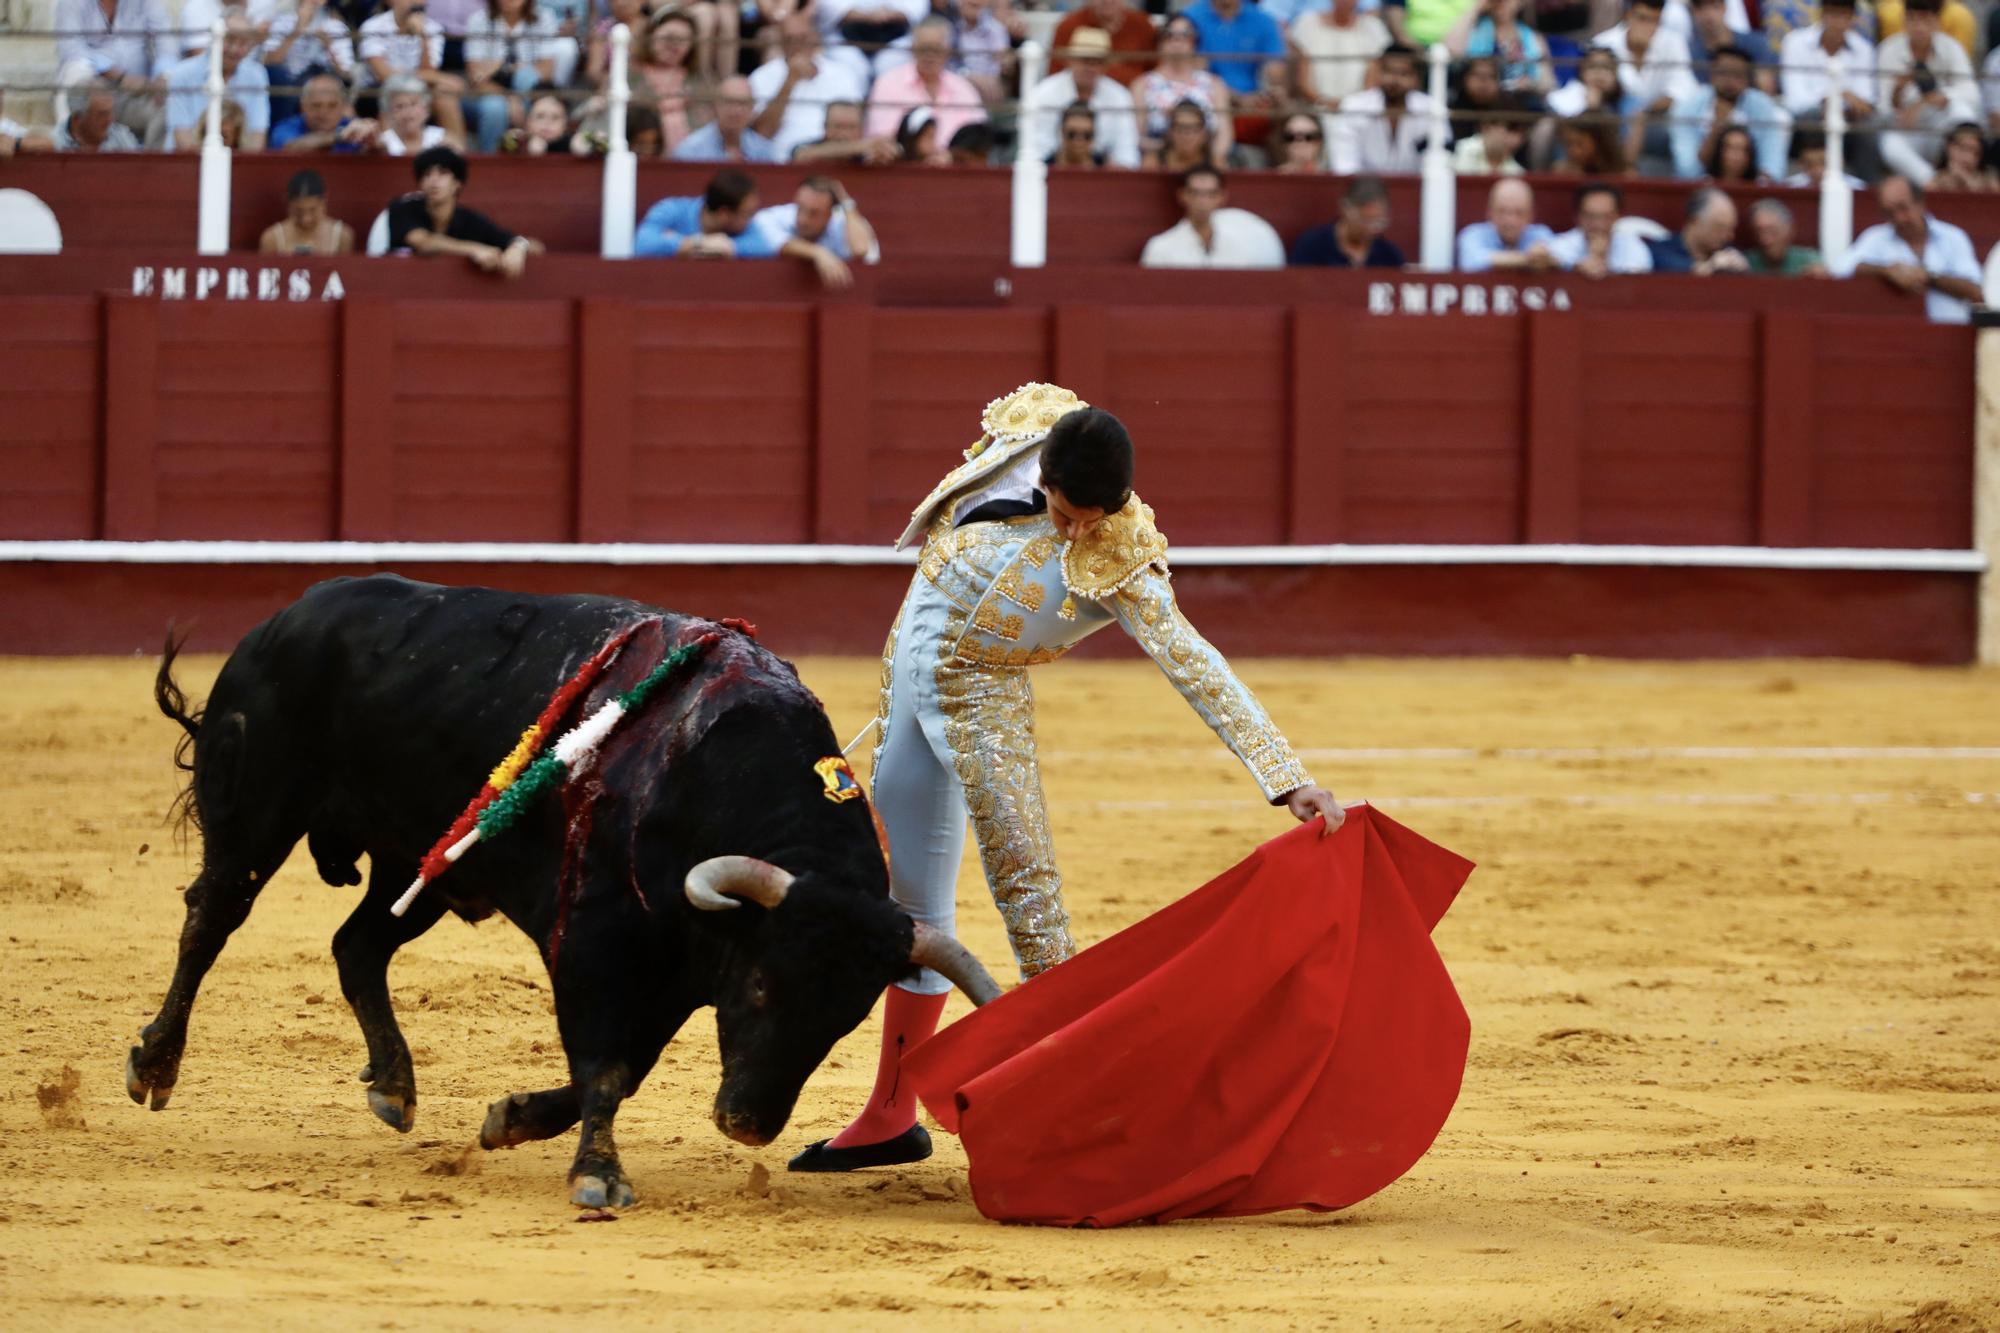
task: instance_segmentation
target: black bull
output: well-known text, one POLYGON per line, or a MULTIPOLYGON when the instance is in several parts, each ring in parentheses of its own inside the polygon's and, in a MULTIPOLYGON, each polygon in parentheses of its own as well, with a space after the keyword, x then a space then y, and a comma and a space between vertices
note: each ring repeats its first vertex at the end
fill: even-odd
POLYGON ((371 860, 366 895, 332 940, 340 981, 367 1043, 369 1103, 384 1122, 407 1132, 416 1108, 412 1060, 392 1010, 386 975, 392 954, 452 911, 473 922, 498 911, 534 940, 549 970, 570 1083, 494 1102, 479 1139, 487 1149, 556 1136, 582 1120, 571 1195, 581 1205, 630 1202, 611 1132, 614 1116, 694 1009, 714 1005, 723 1073, 712 1118, 731 1139, 761 1145, 782 1131, 804 1082, 836 1042, 861 1022, 884 987, 925 962, 949 973, 980 1002, 996 991, 975 960, 895 908, 867 802, 830 800, 814 763, 839 751, 823 709, 788 665, 737 631, 610 597, 540 597, 421 584, 388 575, 324 582, 249 633, 226 662, 203 709, 192 713, 171 678, 172 642, 155 683, 159 706, 190 734, 189 812, 203 830, 202 868, 188 889, 177 965, 160 1013, 127 1059, 127 1091, 161 1110, 177 1082, 190 1010, 204 975, 302 835, 328 884, 360 884, 359 857, 371 860), (554 736, 638 680, 672 648, 708 636, 712 641, 613 734, 590 775, 536 802, 512 831, 472 849, 398 918, 389 911, 427 851, 562 683, 621 627, 645 623, 554 736))

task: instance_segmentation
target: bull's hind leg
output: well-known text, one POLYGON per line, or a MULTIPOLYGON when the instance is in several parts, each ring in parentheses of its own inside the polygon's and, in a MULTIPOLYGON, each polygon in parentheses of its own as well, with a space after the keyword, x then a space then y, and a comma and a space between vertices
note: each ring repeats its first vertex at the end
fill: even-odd
POLYGON ((406 863, 376 863, 371 866, 368 891, 356 909, 334 935, 333 948, 342 990, 360 1025, 367 1046, 369 1063, 360 1076, 369 1084, 368 1105, 382 1121, 402 1133, 413 1127, 416 1096, 412 1058, 393 1011, 387 978, 388 965, 398 948, 426 932, 448 909, 443 895, 433 888, 420 895, 403 917, 392 916, 389 908, 415 875, 415 865, 406 863))
POLYGON ((489 1150, 514 1147, 524 1143, 549 1139, 564 1133, 576 1125, 581 1117, 581 1101, 574 1084, 546 1091, 517 1093, 491 1104, 479 1137, 480 1147, 489 1150))
POLYGON ((141 1031, 141 1044, 130 1048, 125 1071, 127 1091, 134 1101, 158 1111, 166 1107, 177 1082, 191 1010, 201 984, 234 930, 244 922, 265 882, 283 860, 291 842, 265 863, 246 869, 207 864, 185 892, 185 916, 174 973, 158 1016, 141 1031))

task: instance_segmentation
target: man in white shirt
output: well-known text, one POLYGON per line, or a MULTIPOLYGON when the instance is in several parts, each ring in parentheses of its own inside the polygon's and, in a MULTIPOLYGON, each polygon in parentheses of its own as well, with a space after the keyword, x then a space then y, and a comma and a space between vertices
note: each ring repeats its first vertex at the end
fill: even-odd
POLYGON ((390 7, 366 20, 359 28, 358 54, 360 65, 359 87, 380 86, 399 73, 418 78, 431 92, 436 120, 454 141, 463 143, 466 129, 461 100, 467 86, 463 78, 442 70, 446 32, 440 23, 428 16, 423 0, 390 0, 390 7))
POLYGON ((1575 200, 1576 227, 1551 239, 1546 248, 1558 267, 1596 280, 1614 274, 1646 273, 1652 269, 1651 251, 1639 237, 1616 227, 1622 211, 1622 192, 1617 186, 1601 180, 1589 182, 1578 189, 1575 200))
POLYGON ((826 112, 830 103, 865 101, 870 80, 868 62, 850 45, 826 51, 814 20, 808 11, 795 10, 778 24, 781 53, 752 72, 749 79, 756 110, 752 128, 772 141, 779 160, 789 160, 794 148, 826 138, 826 112))
POLYGON ((1361 174, 1413 174, 1421 169, 1421 157, 1430 129, 1431 99, 1418 89, 1418 64, 1415 49, 1394 43, 1383 51, 1378 62, 1378 86, 1341 99, 1338 112, 1330 118, 1329 149, 1332 172, 1340 177, 1361 174))
POLYGON ((1672 154, 1667 130, 1675 102, 1690 97, 1698 86, 1691 69, 1691 52, 1685 37, 1662 26, 1662 0, 1631 0, 1624 21, 1601 34, 1593 44, 1610 50, 1618 57, 1620 88, 1635 106, 1626 124, 1626 160, 1635 166, 1647 156, 1663 167, 1672 154))
POLYGON ((1072 35, 1065 56, 1068 63, 1064 71, 1044 77, 1034 88, 1028 101, 1035 120, 1036 152, 1045 157, 1058 146, 1062 113, 1078 101, 1087 104, 1095 115, 1094 152, 1102 154, 1107 165, 1136 170, 1140 160, 1136 109, 1132 93, 1104 72, 1112 49, 1109 34, 1098 28, 1080 27, 1072 35))
POLYGON ((1798 118, 1822 118, 1831 77, 1830 62, 1838 54, 1844 65, 1843 91, 1850 126, 1868 119, 1875 114, 1875 52, 1865 37, 1855 29, 1854 0, 1822 0, 1820 24, 1793 30, 1785 36, 1781 50, 1781 101, 1798 118))
POLYGON ((1962 324, 1970 322, 1970 304, 1982 300, 1981 267, 1971 240, 1963 230, 1931 216, 1924 207, 1922 188, 1904 177, 1891 174, 1877 188, 1877 199, 1888 220, 1864 230, 1834 269, 1836 277, 1875 277, 1908 294, 1924 293, 1926 314, 1932 322, 1962 324))
POLYGON ((1956 40, 1940 33, 1943 0, 1906 0, 1904 28, 1884 41, 1875 53, 1881 107, 1887 119, 1881 139, 1881 154, 1885 165, 1922 186, 1930 183, 1942 152, 1944 134, 1957 124, 1980 121, 1980 99, 1970 60, 1956 40))
POLYGON ((1277 269, 1285 266, 1284 243, 1268 222, 1245 210, 1228 208, 1224 177, 1216 169, 1200 165, 1182 174, 1179 198, 1185 217, 1175 227, 1148 240, 1140 264, 1149 268, 1196 268, 1277 269))
MULTIPOLYGON (((226 96, 243 107, 244 127, 239 146, 249 152, 263 149, 270 124, 268 76, 262 63, 250 57, 261 43, 261 36, 240 7, 226 10, 222 68, 226 96)), ((209 58, 206 52, 183 59, 167 73, 165 151, 194 151, 204 141, 209 58)))

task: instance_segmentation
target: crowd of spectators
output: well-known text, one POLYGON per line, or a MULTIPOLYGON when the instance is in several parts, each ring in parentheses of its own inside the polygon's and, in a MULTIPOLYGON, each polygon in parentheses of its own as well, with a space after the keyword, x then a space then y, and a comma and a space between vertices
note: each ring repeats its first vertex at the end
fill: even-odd
POLYGON ((1060 172, 1155 168, 1177 173, 1182 221, 1145 248, 1146 264, 1389 263, 1378 177, 1417 172, 1442 127, 1455 171, 1495 178, 1488 213, 1458 236, 1459 267, 1564 268, 1595 275, 1644 271, 1820 273, 1788 240, 1789 212, 1775 199, 1750 209, 1755 254, 1736 248, 1736 205, 1713 184, 1815 186, 1825 171, 1828 96, 1843 105, 1847 170, 1854 184, 1908 197, 1931 231, 1911 241, 1922 265, 1964 236, 1924 210, 1924 193, 2000 190, 2000 5, 1980 16, 1960 0, 1238 0, 1062 0, 1049 71, 1025 87, 1017 57, 1031 0, 252 0, 247 7, 187 0, 170 23, 162 0, 59 0, 56 126, 38 134, 0 118, 0 151, 189 151, 202 142, 210 24, 223 21, 224 138, 236 148, 294 153, 599 153, 606 147, 610 32, 620 22, 633 31, 626 137, 642 155, 747 167, 789 161, 831 165, 992 163, 1022 143, 1060 172), (1287 244, 1259 217, 1228 205, 1225 173, 1246 168, 1347 178, 1339 219, 1287 244), (1687 218, 1679 230, 1621 217, 1621 177, 1688 181, 1687 218), (1525 172, 1574 176, 1576 227, 1558 237, 1537 223, 1525 172), (1445 105, 1434 106, 1427 54, 1438 49, 1451 62, 1445 105))

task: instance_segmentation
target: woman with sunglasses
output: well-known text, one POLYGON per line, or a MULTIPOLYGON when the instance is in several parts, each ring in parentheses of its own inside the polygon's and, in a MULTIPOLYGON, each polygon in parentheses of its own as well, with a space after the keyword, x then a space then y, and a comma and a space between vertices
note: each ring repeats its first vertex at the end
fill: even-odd
POLYGON ((1292 174, 1321 174, 1328 170, 1325 136, 1319 116, 1310 110, 1296 109, 1278 118, 1269 149, 1270 159, 1276 172, 1292 174))
POLYGON ((1087 103, 1078 101, 1064 111, 1060 124, 1058 148, 1047 160, 1050 167, 1089 170, 1105 166, 1105 155, 1094 149, 1097 116, 1087 103))
POLYGON ((1171 112, 1164 140, 1143 152, 1142 166, 1182 173, 1196 167, 1220 167, 1223 158, 1216 141, 1217 137, 1199 105, 1190 99, 1177 104, 1171 112))
MULTIPOLYGON (((1142 122, 1142 144, 1148 165, 1161 165, 1153 159, 1163 156, 1169 147, 1170 123, 1180 105, 1191 104, 1202 114, 1206 133, 1212 140, 1208 165, 1223 165, 1233 146, 1230 91, 1219 77, 1201 67, 1196 58, 1198 32, 1192 21, 1178 14, 1169 20, 1161 32, 1158 63, 1153 70, 1137 79, 1131 88, 1142 122)), ((1197 164, 1189 160, 1177 170, 1197 164)))

